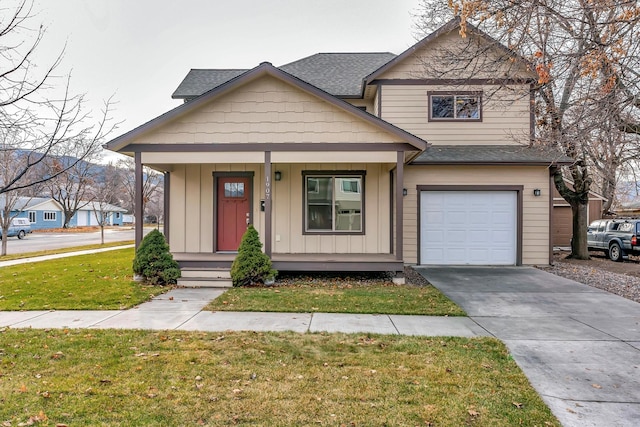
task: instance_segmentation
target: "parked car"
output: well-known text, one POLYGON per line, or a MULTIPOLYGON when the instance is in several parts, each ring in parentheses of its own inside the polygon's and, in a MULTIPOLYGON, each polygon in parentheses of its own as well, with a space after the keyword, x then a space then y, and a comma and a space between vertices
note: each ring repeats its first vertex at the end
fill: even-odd
POLYGON ((616 219, 612 220, 598 220, 591 223, 588 228, 587 237, 587 242, 589 250, 596 250, 603 251, 612 261, 621 261, 629 255, 640 255, 640 219, 616 219))
MULTIPOLYGON (((27 234, 32 232, 30 223, 28 218, 15 218, 11 220, 11 223, 8 230, 7 236, 12 237, 16 236, 20 239, 23 239, 27 234)), ((2 234, 0 232, 0 239, 2 238, 2 234)))

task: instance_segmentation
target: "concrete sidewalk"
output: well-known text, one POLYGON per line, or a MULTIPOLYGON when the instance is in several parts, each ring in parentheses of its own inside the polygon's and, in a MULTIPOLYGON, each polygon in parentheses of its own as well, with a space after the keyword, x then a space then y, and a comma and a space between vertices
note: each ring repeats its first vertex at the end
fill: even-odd
POLYGON ((473 321, 506 344, 515 360, 546 403, 565 427, 640 427, 640 304, 606 292, 532 268, 522 267, 430 267, 417 269, 431 283, 464 309, 473 321))
POLYGON ((134 247, 133 243, 128 245, 125 245, 102 248, 91 249, 78 251, 69 252, 46 255, 31 257, 15 259, 14 260, 0 261, 0 268, 10 266, 36 262, 49 260, 69 257, 90 254, 111 251, 121 249, 134 247))
POLYGON ((437 336, 460 336, 465 337, 484 336, 488 333, 467 317, 447 317, 324 313, 267 313, 245 312, 216 312, 202 311, 209 301, 221 295, 225 290, 206 288, 195 289, 181 288, 175 289, 133 309, 127 310, 87 311, 40 311, 0 312, 0 327, 23 328, 75 328, 169 330, 206 331, 218 332, 232 330, 316 332, 371 333, 437 336))

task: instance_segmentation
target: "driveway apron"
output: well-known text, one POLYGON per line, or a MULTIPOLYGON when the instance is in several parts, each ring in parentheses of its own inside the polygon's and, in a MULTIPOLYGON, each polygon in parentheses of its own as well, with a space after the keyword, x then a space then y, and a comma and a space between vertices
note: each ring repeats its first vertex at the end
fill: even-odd
POLYGON ((515 360, 527 376, 532 384, 565 427, 606 426, 640 426, 640 304, 600 290, 529 267, 468 267, 430 266, 416 268, 426 279, 464 309, 477 324, 506 344, 515 360))

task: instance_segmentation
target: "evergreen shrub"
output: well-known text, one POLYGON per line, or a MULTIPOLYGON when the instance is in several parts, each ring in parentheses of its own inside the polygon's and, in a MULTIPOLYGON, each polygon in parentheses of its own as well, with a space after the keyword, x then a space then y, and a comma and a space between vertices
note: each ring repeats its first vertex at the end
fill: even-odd
POLYGON ((249 225, 242 238, 238 253, 232 264, 231 271, 231 278, 234 287, 255 285, 275 278, 277 271, 272 268, 271 260, 266 254, 262 252, 262 243, 260 242, 258 233, 252 225, 249 225))
POLYGON ((159 230, 153 230, 145 236, 137 250, 133 263, 133 269, 134 273, 143 276, 145 282, 153 285, 160 285, 175 284, 180 276, 180 269, 178 263, 174 260, 164 236, 159 230))

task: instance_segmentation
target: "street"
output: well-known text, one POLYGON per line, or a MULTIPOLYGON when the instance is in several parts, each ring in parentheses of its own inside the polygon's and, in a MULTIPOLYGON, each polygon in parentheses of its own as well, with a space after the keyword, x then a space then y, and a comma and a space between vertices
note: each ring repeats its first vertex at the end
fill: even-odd
MULTIPOLYGON (((7 254, 16 254, 47 250, 53 250, 63 248, 102 243, 99 230, 94 232, 84 232, 50 233, 34 232, 27 235, 24 239, 20 240, 16 237, 10 237, 7 241, 7 254)), ((105 243, 121 241, 130 241, 134 240, 134 230, 130 227, 105 229, 105 243)), ((152 229, 150 228, 145 228, 145 234, 152 229)))

